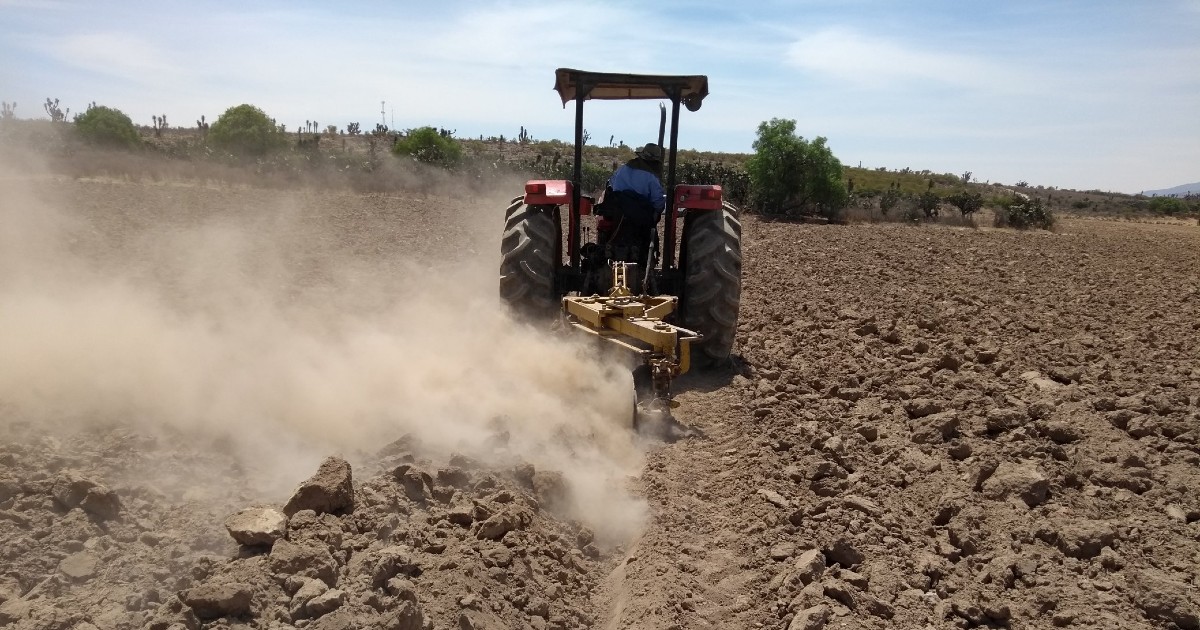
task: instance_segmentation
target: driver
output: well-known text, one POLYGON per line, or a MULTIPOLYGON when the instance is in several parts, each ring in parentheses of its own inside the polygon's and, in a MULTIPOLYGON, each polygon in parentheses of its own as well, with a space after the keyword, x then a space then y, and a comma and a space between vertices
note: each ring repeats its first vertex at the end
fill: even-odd
POLYGON ((608 184, 602 201, 597 207, 597 213, 613 225, 601 235, 601 242, 609 245, 612 250, 611 259, 637 262, 643 270, 647 264, 651 240, 655 238, 654 231, 665 207, 665 193, 659 179, 662 171, 662 148, 654 143, 649 143, 636 151, 635 156, 615 171, 608 184))

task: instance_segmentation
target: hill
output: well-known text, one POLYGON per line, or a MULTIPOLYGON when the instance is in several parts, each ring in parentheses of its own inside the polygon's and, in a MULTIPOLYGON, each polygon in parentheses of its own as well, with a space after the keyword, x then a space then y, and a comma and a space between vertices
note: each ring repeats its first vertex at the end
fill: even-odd
POLYGON ((1142 194, 1148 196, 1183 196, 1190 193, 1194 195, 1200 195, 1200 182, 1189 183, 1165 189, 1144 191, 1142 194))

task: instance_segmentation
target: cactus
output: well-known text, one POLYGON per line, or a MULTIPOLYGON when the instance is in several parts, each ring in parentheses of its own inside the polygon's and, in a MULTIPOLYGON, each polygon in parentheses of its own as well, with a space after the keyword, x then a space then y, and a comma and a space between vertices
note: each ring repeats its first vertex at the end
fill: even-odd
POLYGON ((353 136, 356 136, 360 134, 360 123, 357 122, 347 123, 346 129, 346 133, 353 136))
POLYGON ((48 96, 43 107, 53 122, 65 122, 66 118, 69 113, 69 108, 66 110, 61 109, 59 105, 59 99, 51 100, 48 96))
POLYGON ((167 119, 165 114, 159 116, 155 115, 151 115, 154 122, 153 128, 155 137, 161 137, 161 132, 167 128, 167 119))
POLYGON ((0 110, 0 120, 11 120, 15 119, 15 109, 18 103, 14 102, 12 103, 4 102, 2 104, 2 110, 0 110))
POLYGON ((901 197, 899 182, 893 182, 884 193, 880 196, 880 210, 882 215, 887 216, 889 212, 899 204, 901 197))
POLYGON ((202 138, 206 138, 209 128, 209 123, 207 123, 204 115, 203 114, 197 122, 197 127, 201 134, 202 138))
POLYGON ((916 199, 917 207, 923 212, 926 219, 937 219, 939 215, 939 207, 941 199, 932 189, 918 195, 916 199))
POLYGON ((526 144, 531 141, 530 135, 525 127, 521 126, 519 131, 518 142, 521 144, 526 144))

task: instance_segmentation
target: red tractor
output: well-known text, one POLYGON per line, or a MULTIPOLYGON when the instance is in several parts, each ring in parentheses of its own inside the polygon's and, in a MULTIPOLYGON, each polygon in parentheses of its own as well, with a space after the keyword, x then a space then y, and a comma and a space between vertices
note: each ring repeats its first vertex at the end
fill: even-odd
MULTIPOLYGON (((691 352, 691 364, 706 368, 727 362, 736 333, 741 287, 741 229, 737 209, 723 200, 721 185, 677 181, 678 124, 681 105, 696 112, 708 94, 708 77, 601 73, 558 68, 555 87, 564 104, 575 102, 575 133, 572 180, 534 180, 526 183, 524 195, 515 198, 506 211, 500 272, 500 295, 512 308, 527 315, 544 316, 568 309, 568 296, 599 296, 613 293, 615 283, 631 278, 618 292, 671 301, 663 321, 681 329, 685 340, 702 338, 691 352), (651 248, 633 261, 615 251, 610 240, 616 225, 594 212, 598 200, 582 191, 583 105, 586 100, 624 100, 628 99, 667 100, 671 103, 669 144, 666 149, 665 207, 661 239, 656 229, 647 238, 651 248)), ((660 116, 659 149, 661 155, 666 121, 665 108, 660 116)), ((687 349, 685 343, 683 365, 676 373, 687 371, 687 349)))

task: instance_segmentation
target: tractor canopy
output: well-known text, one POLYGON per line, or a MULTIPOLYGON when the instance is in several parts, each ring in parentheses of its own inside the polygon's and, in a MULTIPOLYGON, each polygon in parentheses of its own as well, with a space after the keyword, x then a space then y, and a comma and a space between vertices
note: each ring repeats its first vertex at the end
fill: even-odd
POLYGON ((556 72, 555 88, 565 105, 581 96, 585 100, 591 99, 612 100, 647 99, 665 99, 682 102, 690 111, 698 110, 703 100, 708 94, 708 78, 703 75, 684 76, 674 75, 651 75, 591 72, 573 69, 559 68, 556 72))

